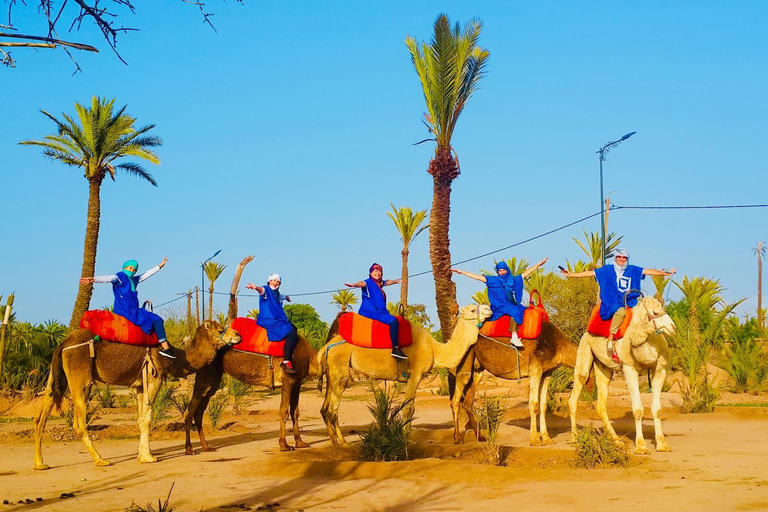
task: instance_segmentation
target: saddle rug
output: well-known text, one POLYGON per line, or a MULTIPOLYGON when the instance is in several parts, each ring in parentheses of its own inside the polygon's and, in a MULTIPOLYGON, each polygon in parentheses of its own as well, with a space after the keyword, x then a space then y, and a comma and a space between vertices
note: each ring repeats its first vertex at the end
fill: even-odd
POLYGON ((91 310, 84 313, 81 319, 80 328, 88 329, 96 335, 106 340, 144 347, 153 347, 159 345, 158 339, 155 333, 147 334, 143 332, 140 328, 125 318, 115 314, 107 310, 91 310))
MULTIPOLYGON (((525 311, 523 322, 519 327, 517 331, 519 339, 536 339, 540 335, 543 322, 548 320, 548 316, 543 308, 535 307, 530 307, 525 311)), ((480 333, 488 337, 507 338, 511 338, 510 326, 513 321, 509 315, 505 315, 494 321, 486 321, 481 328, 480 333)))
MULTIPOLYGON (((599 303, 593 308, 587 327, 587 331, 591 334, 607 338, 610 334, 610 327, 612 319, 606 320, 602 320, 599 314, 600 305, 599 303)), ((621 339, 624 335, 631 321, 633 314, 632 308, 626 308, 626 315, 615 336, 614 337, 615 340, 621 339)))
MULTIPOLYGON (((392 348, 389 325, 363 316, 353 312, 343 313, 339 319, 339 334, 344 340, 353 345, 368 348, 392 348)), ((398 334, 400 347, 406 347, 412 344, 411 323, 403 317, 396 316, 399 326, 398 334)))
POLYGON ((279 357, 284 356, 284 350, 285 340, 277 341, 269 341, 267 335, 267 330, 257 324, 255 319, 242 317, 238 317, 233 320, 230 327, 238 332, 241 337, 241 342, 237 344, 233 350, 279 357))

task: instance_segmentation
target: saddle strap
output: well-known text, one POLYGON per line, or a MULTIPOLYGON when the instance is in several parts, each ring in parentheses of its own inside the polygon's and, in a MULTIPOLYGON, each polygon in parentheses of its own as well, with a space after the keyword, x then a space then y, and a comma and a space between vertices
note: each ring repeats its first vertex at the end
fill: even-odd
POLYGON ((95 359, 95 354, 94 343, 100 339, 99 336, 95 336, 94 338, 86 342, 66 347, 61 352, 84 346, 88 344, 89 348, 90 357, 95 359))

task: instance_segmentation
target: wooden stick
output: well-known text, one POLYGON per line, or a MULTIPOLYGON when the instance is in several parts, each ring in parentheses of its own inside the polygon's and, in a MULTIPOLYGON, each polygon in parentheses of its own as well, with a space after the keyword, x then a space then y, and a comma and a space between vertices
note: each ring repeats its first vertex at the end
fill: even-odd
POLYGON ((86 51, 99 52, 97 48, 89 45, 78 43, 69 42, 53 38, 10 33, 4 32, 0 32, 0 37, 35 40, 47 42, 86 51))

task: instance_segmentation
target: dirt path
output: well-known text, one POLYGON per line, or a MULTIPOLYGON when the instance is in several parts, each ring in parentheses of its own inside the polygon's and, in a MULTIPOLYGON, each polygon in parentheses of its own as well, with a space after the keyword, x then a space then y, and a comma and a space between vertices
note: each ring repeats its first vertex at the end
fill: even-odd
MULTIPOLYGON (((97 448, 114 466, 95 468, 80 441, 45 442, 44 452, 50 471, 32 471, 33 446, 24 433, 32 427, 29 423, 1 423, 3 454, 0 466, 0 500, 45 499, 31 504, 0 506, 0 510, 122 511, 133 501, 141 505, 164 497, 175 482, 171 502, 176 511, 233 511, 280 503, 273 511, 348 510, 396 511, 524 509, 528 512, 557 510, 768 510, 768 411, 764 408, 719 408, 715 413, 693 415, 667 414, 664 425, 673 453, 655 453, 645 457, 634 457, 629 469, 585 470, 572 467, 567 418, 551 416, 550 433, 558 444, 539 448, 529 447, 523 384, 510 383, 515 407, 500 431, 500 442, 509 448, 505 467, 492 467, 478 463, 480 447, 468 433, 466 446, 453 446, 450 410, 446 399, 422 391, 417 402, 417 418, 414 424, 415 460, 397 463, 364 463, 355 461, 356 434, 347 435, 354 447, 344 451, 331 447, 318 412, 322 397, 314 390, 302 395, 304 439, 312 444, 311 449, 282 453, 277 450, 274 410, 278 397, 268 397, 249 407, 255 414, 242 417, 234 431, 221 431, 211 436, 216 452, 184 457, 183 432, 163 432, 151 445, 160 462, 148 466, 136 463, 137 438, 97 440, 97 448), (58 499, 64 492, 76 494, 74 498, 58 499)), ((361 385, 343 402, 340 414, 345 433, 367 426, 366 391, 361 385)), ((633 425, 626 396, 614 385, 619 396, 611 414, 618 433, 633 436, 633 425)), ((653 439, 653 421, 645 419, 645 436, 653 439)), ((679 399, 676 395, 665 394, 665 406, 679 399)), ((589 422, 590 411, 585 407, 583 424, 589 422)))

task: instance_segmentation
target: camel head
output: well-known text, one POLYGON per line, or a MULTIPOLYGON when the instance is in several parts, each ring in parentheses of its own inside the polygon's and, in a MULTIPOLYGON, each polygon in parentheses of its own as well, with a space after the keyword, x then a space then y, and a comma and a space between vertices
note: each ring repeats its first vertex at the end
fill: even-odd
POLYGON ((664 309, 662 305, 658 300, 651 296, 645 296, 642 300, 642 305, 645 310, 646 318, 649 324, 649 332, 653 332, 662 333, 670 336, 674 334, 675 330, 675 326, 674 322, 664 309))
POLYGON ((240 334, 230 327, 225 327, 213 320, 207 320, 198 327, 195 338, 195 342, 199 344, 203 339, 210 341, 210 343, 216 350, 239 343, 241 340, 240 334))
POLYGON ((475 321, 478 325, 478 329, 484 321, 492 315, 490 307, 486 305, 480 305, 474 304, 462 307, 459 312, 459 317, 464 320, 468 320, 475 321))

